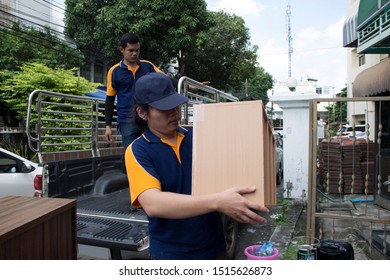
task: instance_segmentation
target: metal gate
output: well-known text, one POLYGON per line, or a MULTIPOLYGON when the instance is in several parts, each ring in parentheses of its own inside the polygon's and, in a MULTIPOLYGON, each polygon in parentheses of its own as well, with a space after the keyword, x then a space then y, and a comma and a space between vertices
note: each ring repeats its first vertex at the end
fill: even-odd
POLYGON ((310 123, 309 180, 307 223, 307 234, 308 242, 312 243, 316 240, 343 240, 352 244, 356 252, 363 252, 371 259, 390 259, 390 253, 390 104, 390 97, 368 97, 364 98, 349 98, 315 99, 310 102, 310 123), (321 136, 320 123, 318 119, 321 114, 321 107, 334 110, 325 110, 322 117, 328 120, 321 136), (357 131, 357 126, 365 126, 365 133, 357 131), (339 121, 335 123, 331 120, 336 116, 339 121))

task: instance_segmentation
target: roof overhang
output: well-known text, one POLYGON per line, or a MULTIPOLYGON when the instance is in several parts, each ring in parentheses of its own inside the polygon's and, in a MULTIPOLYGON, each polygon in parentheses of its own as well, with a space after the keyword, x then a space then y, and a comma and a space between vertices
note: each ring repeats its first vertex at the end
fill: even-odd
POLYGON ((357 19, 358 13, 355 13, 354 15, 346 19, 343 26, 343 47, 357 47, 358 38, 357 33, 357 19))
POLYGON ((365 97, 381 95, 386 94, 390 91, 390 75, 389 77, 390 69, 390 59, 387 59, 363 71, 357 75, 353 83, 353 97, 365 97))

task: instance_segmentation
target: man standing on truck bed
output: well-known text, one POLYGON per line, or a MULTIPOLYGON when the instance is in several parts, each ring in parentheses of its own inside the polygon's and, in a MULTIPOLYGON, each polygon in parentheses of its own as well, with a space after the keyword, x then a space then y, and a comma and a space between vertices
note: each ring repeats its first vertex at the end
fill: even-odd
POLYGON ((106 139, 110 144, 114 141, 112 134, 111 126, 114 112, 115 97, 117 97, 117 129, 120 133, 122 137, 122 142, 125 150, 132 141, 143 133, 137 129, 135 125, 132 124, 131 118, 133 94, 134 90, 134 85, 137 80, 144 75, 151 72, 161 72, 161 70, 152 63, 146 60, 139 60, 140 48, 140 41, 138 35, 131 33, 126 33, 121 37, 119 50, 123 54, 123 58, 120 62, 109 69, 107 76, 107 94, 105 102, 105 121, 106 129, 105 133, 106 139))
POLYGON ((143 135, 135 140, 126 151, 125 156, 127 173, 129 181, 131 202, 134 207, 142 207, 148 216, 149 224, 150 254, 153 259, 226 259, 226 246, 223 227, 219 211, 242 223, 259 224, 267 221, 254 211, 268 212, 267 207, 251 202, 241 195, 255 191, 255 187, 234 187, 218 194, 192 196, 192 127, 185 127, 179 126, 179 105, 187 102, 188 98, 177 93, 168 77, 160 73, 150 73, 140 78, 136 83, 134 91, 135 105, 135 114, 134 119, 140 129, 144 129, 143 135))

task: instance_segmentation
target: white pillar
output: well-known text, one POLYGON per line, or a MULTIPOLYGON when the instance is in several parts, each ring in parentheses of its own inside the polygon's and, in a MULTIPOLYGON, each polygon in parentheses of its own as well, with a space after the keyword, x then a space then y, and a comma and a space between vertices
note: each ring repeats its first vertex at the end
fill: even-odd
POLYGON ((283 147, 284 175, 283 186, 285 191, 283 196, 286 198, 295 198, 307 200, 308 191, 309 161, 309 138, 310 116, 309 107, 311 99, 318 98, 318 95, 314 94, 304 94, 300 95, 295 93, 288 93, 290 94, 274 96, 269 99, 283 109, 283 147))

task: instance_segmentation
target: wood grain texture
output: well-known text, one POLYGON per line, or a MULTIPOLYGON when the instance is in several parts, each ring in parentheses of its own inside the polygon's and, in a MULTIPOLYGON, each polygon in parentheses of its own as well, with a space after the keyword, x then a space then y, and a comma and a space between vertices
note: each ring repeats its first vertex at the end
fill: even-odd
POLYGON ((0 198, 0 259, 22 259, 26 260, 33 259, 77 259, 76 215, 76 200, 71 199, 53 198, 43 198, 27 197, 9 196, 0 198))
POLYGON ((194 105, 194 115, 193 122, 194 130, 192 191, 193 195, 207 194, 222 191, 233 186, 256 186, 256 192, 247 196, 247 198, 263 205, 272 206, 276 205, 276 178, 275 145, 272 131, 270 127, 261 101, 246 101, 240 102, 205 104, 194 105))

